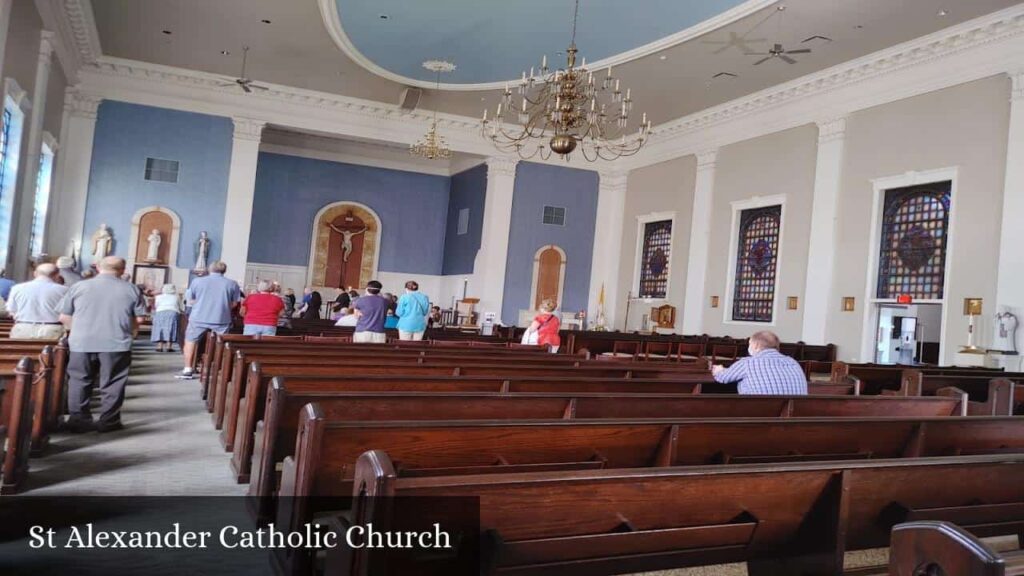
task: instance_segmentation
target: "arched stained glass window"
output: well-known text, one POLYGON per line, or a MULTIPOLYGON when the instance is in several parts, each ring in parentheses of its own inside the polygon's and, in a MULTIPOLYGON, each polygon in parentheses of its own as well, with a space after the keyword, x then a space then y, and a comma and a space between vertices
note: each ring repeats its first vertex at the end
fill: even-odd
POLYGON ((951 183, 946 182, 889 190, 885 194, 877 290, 877 298, 891 299, 901 295, 909 295, 916 299, 943 299, 944 289, 951 183))
POLYGON ((780 236, 782 205, 743 210, 740 219, 738 248, 736 262, 732 317, 733 321, 771 322, 773 318, 774 303, 780 236))
POLYGON ((642 298, 661 299, 667 297, 667 286, 669 275, 669 265, 671 253, 672 227, 672 219, 663 221, 647 222, 643 229, 643 241, 641 253, 641 266, 638 296, 642 298))

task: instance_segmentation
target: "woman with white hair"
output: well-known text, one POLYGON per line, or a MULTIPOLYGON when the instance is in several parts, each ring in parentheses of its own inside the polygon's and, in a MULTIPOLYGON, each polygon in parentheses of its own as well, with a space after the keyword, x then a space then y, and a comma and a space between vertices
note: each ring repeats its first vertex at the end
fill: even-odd
POLYGON ((155 343, 157 352, 172 352, 173 343, 178 341, 179 316, 182 310, 181 300, 174 284, 164 284, 160 294, 154 298, 154 310, 152 322, 151 341, 155 343))
POLYGON ((243 301, 241 311, 244 321, 244 335, 257 336, 275 336, 277 331, 278 320, 285 308, 284 304, 281 298, 274 294, 272 283, 266 280, 259 280, 257 287, 257 292, 249 295, 243 301))

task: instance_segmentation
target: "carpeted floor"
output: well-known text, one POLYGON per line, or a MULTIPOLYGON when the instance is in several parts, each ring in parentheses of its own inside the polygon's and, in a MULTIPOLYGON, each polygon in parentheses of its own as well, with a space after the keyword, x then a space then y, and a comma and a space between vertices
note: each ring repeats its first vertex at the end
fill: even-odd
POLYGON ((166 496, 189 495, 244 495, 248 486, 236 484, 229 470, 229 455, 223 450, 200 397, 198 380, 182 381, 173 379, 173 373, 181 367, 181 355, 177 353, 157 353, 149 342, 138 342, 136 347, 122 415, 125 430, 104 434, 92 433, 77 435, 59 433, 51 438, 51 446, 45 455, 31 460, 26 494, 35 496, 52 495, 127 495, 166 496))

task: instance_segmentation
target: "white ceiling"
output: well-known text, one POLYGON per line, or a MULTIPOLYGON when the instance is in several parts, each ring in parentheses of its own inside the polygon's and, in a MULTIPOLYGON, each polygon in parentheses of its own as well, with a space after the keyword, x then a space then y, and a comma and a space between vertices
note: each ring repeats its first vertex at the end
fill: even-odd
MULTIPOLYGON (((637 112, 644 111, 658 124, 776 85, 1018 3, 1012 0, 787 0, 781 29, 771 7, 715 32, 618 67, 616 75, 632 88, 637 112), (795 56, 800 62, 792 66, 776 60, 754 67, 757 58, 732 47, 716 54, 723 46, 714 42, 728 38, 730 31, 750 39, 763 38, 769 41, 752 44, 760 52, 779 37, 788 49, 811 47, 814 53, 795 56), (737 75, 734 79, 711 80, 719 71, 737 75), (800 43, 815 34, 830 37, 832 42, 817 40, 800 43)), ((248 75, 254 80, 392 103, 396 103, 403 86, 369 73, 342 53, 328 33, 315 0, 92 0, 102 48, 106 55, 235 76, 240 72, 242 45, 251 46, 248 75)), ((497 102, 497 92, 444 92, 436 95, 427 90, 420 107, 479 117, 485 103, 492 108, 497 102)), ((529 38, 524 38, 523 67, 529 67, 536 58, 529 48, 529 38)), ((410 58, 419 61, 436 55, 411 53, 410 58)), ((588 46, 580 45, 581 55, 586 55, 588 46)), ((645 0, 633 0, 640 9, 645 0)))

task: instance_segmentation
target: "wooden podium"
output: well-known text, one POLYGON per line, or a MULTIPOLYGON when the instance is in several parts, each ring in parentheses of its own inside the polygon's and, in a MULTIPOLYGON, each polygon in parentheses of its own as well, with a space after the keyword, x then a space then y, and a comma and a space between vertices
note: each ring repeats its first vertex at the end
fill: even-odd
POLYGON ((456 307, 456 324, 460 326, 476 326, 478 314, 475 311, 475 307, 479 302, 480 298, 465 298, 457 302, 456 307))

